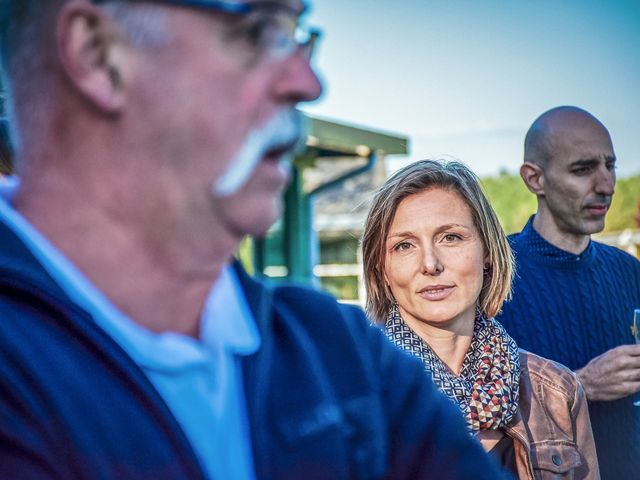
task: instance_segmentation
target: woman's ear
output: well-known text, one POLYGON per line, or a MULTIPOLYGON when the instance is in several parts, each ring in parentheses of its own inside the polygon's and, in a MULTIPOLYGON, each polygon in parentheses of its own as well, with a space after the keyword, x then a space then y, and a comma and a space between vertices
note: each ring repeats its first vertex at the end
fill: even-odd
POLYGON ((492 266, 489 253, 488 252, 484 254, 483 263, 484 261, 483 268, 483 275, 487 275, 491 272, 492 266))
POLYGON ((125 58, 122 53, 123 45, 120 38, 120 33, 113 20, 97 8, 87 2, 74 0, 64 4, 61 8, 56 27, 58 54, 68 80, 82 96, 97 108, 107 113, 118 113, 124 105, 123 71, 125 58))

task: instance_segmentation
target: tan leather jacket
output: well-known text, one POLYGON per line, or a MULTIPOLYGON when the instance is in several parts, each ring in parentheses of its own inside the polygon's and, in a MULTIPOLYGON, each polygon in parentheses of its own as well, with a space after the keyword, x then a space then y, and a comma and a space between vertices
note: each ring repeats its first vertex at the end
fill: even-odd
POLYGON ((520 479, 540 480, 561 479, 600 479, 598 463, 585 394, 575 374, 567 368, 557 363, 528 352, 520 350, 521 372, 519 410, 514 422, 503 431, 514 440, 515 461, 520 479))

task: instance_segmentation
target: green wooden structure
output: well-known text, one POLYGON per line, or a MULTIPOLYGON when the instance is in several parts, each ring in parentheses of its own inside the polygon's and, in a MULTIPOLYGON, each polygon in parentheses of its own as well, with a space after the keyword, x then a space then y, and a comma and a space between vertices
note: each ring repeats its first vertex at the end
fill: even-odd
POLYGON ((313 226, 313 199, 317 194, 339 185, 348 179, 368 171, 374 167, 379 158, 389 154, 407 154, 408 138, 320 119, 305 115, 308 120, 306 150, 294 159, 291 182, 285 194, 283 218, 269 233, 265 239, 255 241, 253 251, 254 270, 264 272, 275 266, 279 271, 278 276, 290 281, 310 284, 314 283, 313 267, 318 261, 317 241, 313 226), (344 157, 356 157, 366 160, 363 164, 327 182, 312 188, 308 185, 304 185, 304 169, 312 169, 318 159, 346 158, 344 157))

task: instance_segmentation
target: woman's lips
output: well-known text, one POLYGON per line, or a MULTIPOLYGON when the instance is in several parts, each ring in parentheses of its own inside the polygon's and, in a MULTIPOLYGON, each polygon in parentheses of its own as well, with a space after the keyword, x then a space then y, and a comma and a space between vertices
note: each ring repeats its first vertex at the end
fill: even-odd
POLYGON ((450 285, 437 285, 433 286, 429 286, 422 289, 418 292, 421 297, 428 300, 433 301, 437 301, 446 299, 453 291, 455 287, 450 285))

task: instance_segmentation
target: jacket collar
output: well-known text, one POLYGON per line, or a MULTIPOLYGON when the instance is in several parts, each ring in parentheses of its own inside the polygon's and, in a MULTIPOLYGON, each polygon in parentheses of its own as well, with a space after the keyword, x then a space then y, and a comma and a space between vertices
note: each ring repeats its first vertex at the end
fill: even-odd
POLYGON ((249 276, 239 260, 235 259, 231 265, 234 270, 238 279, 248 305, 256 321, 261 336, 270 331, 272 319, 271 312, 273 289, 269 287, 262 282, 256 280, 249 276))
POLYGON ((238 260, 234 260, 233 266, 247 302, 256 322, 260 335, 261 340, 260 347, 256 353, 242 358, 242 363, 247 411, 252 442, 255 468, 257 472, 262 472, 263 476, 269 476, 262 470, 270 464, 270 452, 264 447, 271 443, 267 433, 269 429, 266 423, 268 415, 266 408, 266 399, 269 388, 269 380, 274 351, 274 342, 272 333, 274 294, 273 289, 249 276, 238 260))
POLYGON ((0 283, 14 286, 21 285, 39 289, 48 294, 66 302, 71 301, 61 288, 54 282, 52 278, 14 231, 0 220, 0 283))

